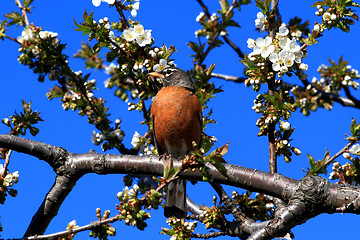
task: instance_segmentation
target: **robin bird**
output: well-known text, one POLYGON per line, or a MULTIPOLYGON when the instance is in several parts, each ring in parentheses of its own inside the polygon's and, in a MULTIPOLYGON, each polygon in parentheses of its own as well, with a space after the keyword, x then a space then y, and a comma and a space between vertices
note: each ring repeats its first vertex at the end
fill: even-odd
MULTIPOLYGON (((150 75, 161 79, 163 83, 163 87, 156 95, 153 99, 151 107, 151 114, 153 123, 154 143, 160 156, 168 152, 174 158, 183 157, 188 154, 193 150, 193 141, 199 146, 201 141, 202 127, 202 108, 199 100, 195 94, 194 86, 192 81, 188 75, 182 70, 174 66, 170 66, 161 71, 150 73, 150 75)), ((186 182, 182 179, 177 179, 169 183, 165 199, 165 206, 164 213, 165 217, 169 217, 174 216, 178 218, 185 218, 187 214, 186 195, 186 182)))

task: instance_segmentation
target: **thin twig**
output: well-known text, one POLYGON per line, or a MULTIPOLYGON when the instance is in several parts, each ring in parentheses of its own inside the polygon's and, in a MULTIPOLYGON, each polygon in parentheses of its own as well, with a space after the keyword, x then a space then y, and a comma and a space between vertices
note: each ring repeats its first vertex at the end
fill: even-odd
POLYGON ((229 38, 228 36, 223 36, 223 38, 228 45, 236 52, 241 59, 245 58, 244 57, 244 54, 239 47, 234 44, 229 38))
MULTIPOLYGON (((208 47, 205 52, 202 56, 200 60, 199 58, 198 64, 201 65, 209 53, 213 48, 216 41, 220 35, 221 29, 222 29, 220 26, 219 28, 215 34, 214 35, 208 47)), ((238 4, 236 0, 233 0, 232 4, 229 8, 225 16, 228 16, 238 4)), ((207 8, 201 0, 198 0, 201 6, 205 6, 202 8, 207 12, 206 15, 209 19, 210 18, 210 14, 207 8)))
POLYGON ((243 77, 239 77, 222 74, 216 73, 211 73, 211 76, 216 78, 223 79, 228 81, 232 81, 238 83, 242 83, 247 79, 243 77))
POLYGON ((126 28, 130 27, 130 26, 122 10, 122 6, 121 2, 119 2, 115 1, 115 5, 116 9, 120 15, 123 23, 125 27, 126 28))
MULTIPOLYGON (((230 45, 233 48, 240 58, 244 58, 244 54, 240 49, 240 48, 233 43, 229 38, 228 36, 223 36, 224 39, 226 43, 230 45)), ((211 15, 207 7, 203 2, 202 0, 197 0, 198 4, 199 3, 203 10, 207 18, 210 19, 211 15)))
POLYGON ((356 105, 356 106, 360 106, 360 101, 353 96, 350 92, 350 89, 347 87, 345 87, 343 88, 348 99, 352 100, 356 105))
POLYGON ((159 192, 172 181, 173 181, 179 178, 178 174, 179 175, 183 170, 183 167, 182 166, 168 179, 167 179, 161 183, 155 191, 159 192))
MULTIPOLYGON (((317 96, 320 98, 326 98, 330 100, 334 101, 342 105, 343 106, 345 106, 357 108, 359 109, 360 107, 360 102, 358 101, 354 101, 354 99, 351 99, 343 97, 335 93, 328 92, 318 89, 314 88, 317 90, 318 94, 317 96)), ((305 88, 298 85, 293 84, 289 83, 283 83, 290 89, 295 87, 301 89, 302 91, 306 91, 306 89, 305 88)))
POLYGON ((221 232, 213 232, 205 234, 199 234, 201 233, 193 234, 192 233, 192 237, 195 238, 200 238, 204 239, 215 238, 220 236, 224 236, 228 235, 228 233, 220 231, 221 232))
POLYGON ((30 25, 27 14, 26 10, 22 5, 20 1, 21 0, 16 0, 15 2, 17 6, 18 6, 22 13, 22 15, 24 18, 25 23, 28 27, 30 25))
POLYGON ((90 230, 91 230, 103 224, 107 224, 112 223, 119 220, 119 214, 118 214, 113 217, 101 220, 96 221, 84 226, 76 228, 63 231, 56 233, 44 235, 37 235, 28 237, 21 239, 23 240, 27 239, 28 240, 49 239, 51 239, 56 238, 72 234, 75 234, 83 231, 90 230))
MULTIPOLYGON (((275 124, 273 123, 269 123, 268 126, 268 132, 269 152, 269 164, 270 172, 272 173, 276 173, 277 171, 277 148, 275 142, 275 124)), ((279 0, 272 0, 271 3, 271 11, 276 13, 275 14, 274 19, 270 19, 272 20, 269 25, 270 28, 269 33, 272 39, 275 39, 276 31, 275 18, 277 9, 278 1, 279 0)), ((273 74, 273 76, 268 82, 268 94, 273 95, 276 90, 275 87, 275 75, 277 74, 273 74)))
POLYGON ((21 44, 17 39, 9 36, 6 36, 4 37, 15 42, 19 44, 21 44))
MULTIPOLYGON (((318 89, 316 89, 320 98, 327 98, 340 104, 343 106, 349 107, 360 108, 360 101, 352 97, 352 99, 340 96, 340 95, 334 93, 326 92, 322 90, 318 89)), ((228 81, 232 81, 236 83, 240 83, 244 82, 247 78, 234 76, 229 75, 216 73, 212 73, 211 75, 216 78, 223 79, 228 81)), ((294 84, 284 82, 284 86, 285 85, 290 89, 296 87, 304 91, 305 91, 305 88, 301 86, 294 84)))
POLYGON ((352 141, 348 141, 350 142, 345 146, 337 153, 327 160, 324 164, 324 166, 326 166, 333 162, 334 160, 345 152, 347 152, 345 151, 349 149, 349 147, 350 147, 357 142, 353 140, 352 141))
POLYGON ((211 16, 209 11, 207 7, 203 2, 202 0, 197 0, 197 1, 200 5, 202 8, 204 12, 207 17, 208 18, 212 17, 211 16))

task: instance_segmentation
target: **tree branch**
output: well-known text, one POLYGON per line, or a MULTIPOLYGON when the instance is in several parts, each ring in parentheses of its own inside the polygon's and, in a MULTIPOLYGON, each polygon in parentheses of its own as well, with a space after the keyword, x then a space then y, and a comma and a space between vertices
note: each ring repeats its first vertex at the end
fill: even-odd
POLYGON ((243 59, 244 58, 244 54, 239 47, 232 42, 228 36, 223 36, 223 38, 228 45, 238 54, 239 58, 243 59))
POLYGON ((211 76, 216 78, 223 79, 229 81, 231 81, 237 83, 242 83, 248 78, 240 77, 232 76, 223 74, 215 73, 211 73, 211 76))
POLYGON ((122 10, 122 7, 121 2, 119 2, 115 1, 115 5, 116 9, 117 10, 121 17, 122 23, 123 23, 125 28, 128 28, 129 26, 129 24, 122 10))
MULTIPOLYGON (((334 101, 346 107, 352 107, 360 109, 360 101, 354 99, 343 97, 338 94, 326 92, 318 89, 316 89, 320 98, 326 98, 330 100, 334 101)), ((243 77, 232 76, 224 74, 215 73, 211 73, 213 77, 230 81, 237 83, 242 83, 247 79, 243 77)), ((302 90, 303 91, 305 91, 305 88, 301 86, 295 84, 287 83, 283 83, 290 89, 296 87, 302 90)))
POLYGON ((50 190, 47 194, 43 202, 38 210, 33 217, 24 235, 24 238, 41 234, 43 234, 52 220, 57 214, 59 209, 63 202, 71 191, 81 176, 81 175, 74 176, 70 177, 66 176, 60 176, 58 175, 54 184, 50 190))
POLYGON ((26 25, 28 26, 30 25, 27 14, 26 10, 22 5, 20 1, 21 0, 16 0, 15 2, 17 6, 18 6, 22 13, 22 15, 24 19, 26 25))
MULTIPOLYGON (((275 142, 275 124, 271 122, 268 125, 268 129, 267 136, 268 134, 269 152, 269 168, 271 173, 276 173, 277 171, 277 148, 275 142)), ((276 25, 275 16, 271 17, 273 18, 269 18, 269 32, 270 36, 274 41, 276 34, 276 25)), ((270 77, 272 78, 268 80, 268 94, 270 95, 274 95, 274 92, 277 91, 275 87, 275 78, 276 74, 274 71, 273 77, 270 77)), ((277 15, 277 10, 278 0, 272 0, 271 3, 271 13, 277 15)))
POLYGON ((352 141, 348 141, 350 142, 345 145, 347 146, 345 146, 337 153, 327 160, 324 164, 324 166, 326 166, 330 164, 332 162, 338 157, 341 155, 354 144, 357 142, 353 140, 352 141))
MULTIPOLYGON (((214 35, 211 41, 208 45, 209 45, 204 54, 204 56, 203 54, 200 60, 199 58, 198 64, 201 65, 213 47, 218 37, 220 36, 221 29, 220 27, 214 35)), ((204 11, 206 16, 210 19, 211 16, 209 11, 205 4, 204 4, 202 0, 197 0, 199 4, 200 4, 204 11)), ((234 9, 238 4, 236 0, 233 0, 233 1, 226 14, 224 15, 228 16, 234 9)), ((242 58, 244 56, 240 50, 240 54, 242 54, 242 58)), ((236 50, 237 51, 239 51, 238 47, 236 50)), ((230 40, 228 41, 232 43, 230 40)), ((230 46, 234 47, 231 45, 230 45, 230 46)))
MULTIPOLYGON (((330 213, 343 212, 360 214, 360 188, 341 184, 332 184, 327 180, 320 177, 305 176, 301 181, 289 178, 276 173, 274 174, 229 164, 223 164, 227 172, 227 177, 223 176, 212 164, 206 164, 213 179, 213 183, 224 184, 270 195, 281 199, 289 204, 267 228, 270 226, 271 236, 280 235, 287 229, 281 229, 276 223, 285 223, 280 226, 294 226, 302 223, 308 219, 322 213, 330 213)), ((37 234, 43 234, 35 231, 43 231, 51 220, 56 214, 62 202, 80 177, 87 173, 108 174, 128 174, 141 175, 162 176, 164 164, 157 156, 143 156, 100 154, 92 151, 88 153, 80 154, 71 153, 62 148, 10 135, 0 135, 0 146, 38 157, 44 160, 53 167, 58 176, 54 185, 47 196, 42 206, 34 217, 26 234, 32 233, 37 234)), ((179 173, 179 177, 195 181, 202 181, 202 173, 196 169, 195 171, 187 171, 179 173)), ((174 167, 181 167, 181 161, 174 161, 174 167)))

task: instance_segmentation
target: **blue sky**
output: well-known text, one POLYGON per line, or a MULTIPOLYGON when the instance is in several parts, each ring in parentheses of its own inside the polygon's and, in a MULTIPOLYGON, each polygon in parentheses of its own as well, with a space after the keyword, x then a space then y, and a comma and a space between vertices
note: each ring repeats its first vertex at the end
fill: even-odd
MULTIPOLYGON (((18 63, 18 45, 7 40, 0 42, 0 66, 1 72, 0 119, 22 110, 21 100, 32 101, 33 109, 38 110, 45 121, 39 124, 40 132, 36 137, 27 136, 31 139, 63 147, 72 152, 83 153, 93 149, 100 152, 100 148, 91 144, 91 133, 95 128, 88 124, 86 118, 70 111, 64 112, 58 100, 48 101, 45 94, 54 83, 47 80, 43 83, 38 82, 32 71, 18 63)), ((207 134, 216 136, 218 140, 217 146, 221 146, 230 140, 230 149, 225 158, 230 163, 252 168, 268 171, 268 145, 265 137, 257 137, 256 121, 260 116, 252 110, 253 100, 257 93, 241 84, 230 83, 219 79, 212 79, 217 86, 223 86, 223 92, 209 102, 214 112, 213 117, 218 123, 207 127, 207 134)), ((304 176, 303 169, 309 167, 306 152, 318 159, 322 158, 327 148, 333 155, 345 145, 344 134, 349 132, 351 116, 360 122, 359 111, 336 104, 331 112, 321 109, 307 117, 295 112, 289 121, 295 128, 292 145, 300 148, 303 154, 287 164, 279 157, 279 174, 298 179, 304 176)), ((201 27, 194 19, 202 10, 196 1, 156 0, 158 1, 140 1, 140 8, 137 18, 143 25, 145 29, 150 29, 157 45, 175 45, 178 50, 173 56, 177 65, 186 70, 192 68, 191 51, 185 43, 195 40, 194 32, 201 27)), ((11 158, 10 171, 20 171, 19 183, 15 187, 19 192, 18 197, 7 199, 6 204, 0 206, 0 216, 4 231, 1 235, 2 239, 21 237, 31 219, 53 183, 55 175, 46 163, 25 155, 14 153, 11 158)), ((104 212, 107 208, 115 215, 116 193, 123 189, 122 176, 118 175, 100 176, 91 174, 81 178, 60 209, 58 215, 49 226, 47 233, 64 230, 68 222, 76 218, 78 225, 85 225, 96 219, 95 210, 99 206, 104 212)), ((66 53, 71 57, 80 47, 81 42, 88 40, 75 30, 73 20, 81 21, 84 9, 94 12, 94 20, 107 16, 112 21, 118 21, 118 13, 104 2, 96 9, 90 1, 55 1, 35 0, 30 21, 46 30, 58 32, 62 42, 67 44, 66 53)), ((356 22, 348 35, 339 30, 325 31, 318 44, 308 48, 308 56, 302 61, 309 65, 308 73, 310 81, 313 76, 320 77, 316 70, 320 64, 329 64, 328 57, 336 61, 342 56, 356 69, 360 70, 359 51, 360 24, 356 22)), ((355 236, 355 224, 360 218, 354 215, 324 214, 292 229, 297 239, 335 239, 355 236)), ((126 134, 124 142, 127 147, 131 146, 130 141, 135 130, 144 135, 146 130, 140 123, 140 113, 127 111, 127 104, 114 97, 112 90, 105 89, 102 83, 109 77, 101 71, 84 70, 84 64, 81 60, 70 58, 69 62, 74 70, 81 70, 97 80, 99 89, 94 93, 108 100, 106 105, 110 107, 111 119, 122 118, 122 128, 126 134)), ((242 7, 243 11, 236 14, 235 18, 242 27, 230 29, 230 37, 243 51, 252 52, 247 48, 246 39, 265 35, 255 31, 254 21, 259 10, 252 4, 242 7)), ((215 73, 242 76, 243 67, 234 51, 227 46, 211 52, 204 64, 216 63, 215 73)), ((148 228, 143 233, 135 228, 126 226, 122 222, 114 224, 120 237, 169 239, 167 236, 157 234, 164 227, 168 227, 161 211, 151 211, 153 219, 148 222, 148 228)), ((321 18, 314 15, 316 8, 311 8, 312 2, 288 0, 280 1, 279 8, 284 23, 296 15, 309 20, 311 26, 321 18)), ((215 193, 205 182, 194 186, 189 184, 188 193, 199 204, 211 205, 212 197, 215 193)), ((1 4, 0 16, 17 9, 14 1, 7 1, 1 4)), ((216 11, 219 5, 217 1, 206 1, 211 13, 216 11)), ((7 34, 15 37, 21 34, 21 29, 12 27, 7 34)), ((8 128, 1 123, 0 133, 8 133, 8 128)), ((294 78, 285 80, 296 85, 300 81, 294 78)), ((88 232, 81 234, 82 238, 88 238, 88 232)), ((339 161, 345 164, 345 160, 340 156, 339 161)), ((227 188, 229 194, 234 189, 227 188)))

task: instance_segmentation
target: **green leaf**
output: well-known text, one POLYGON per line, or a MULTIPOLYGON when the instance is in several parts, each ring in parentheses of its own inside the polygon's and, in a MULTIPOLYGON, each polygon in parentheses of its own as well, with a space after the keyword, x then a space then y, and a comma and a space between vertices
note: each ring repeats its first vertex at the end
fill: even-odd
POLYGON ((218 148, 217 148, 207 156, 205 157, 205 161, 210 163, 218 170, 219 170, 221 174, 227 177, 227 171, 226 169, 222 163, 224 163, 226 162, 222 157, 228 152, 229 142, 228 143, 218 148))
POLYGON ((23 25, 24 21, 22 15, 20 13, 16 12, 11 12, 13 13, 5 14, 5 17, 11 20, 8 24, 8 26, 14 25, 15 24, 19 25, 23 25))
POLYGON ((23 6, 24 8, 28 8, 30 5, 34 0, 23 0, 23 6))
POLYGON ((316 164, 314 159, 311 155, 307 154, 311 168, 313 168, 315 165, 316 164))

